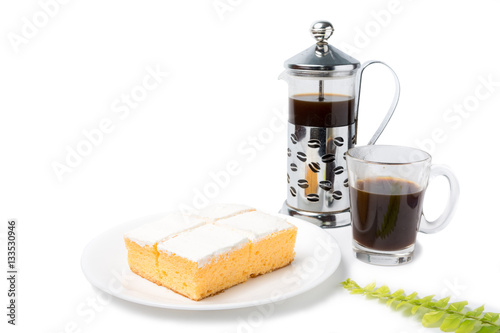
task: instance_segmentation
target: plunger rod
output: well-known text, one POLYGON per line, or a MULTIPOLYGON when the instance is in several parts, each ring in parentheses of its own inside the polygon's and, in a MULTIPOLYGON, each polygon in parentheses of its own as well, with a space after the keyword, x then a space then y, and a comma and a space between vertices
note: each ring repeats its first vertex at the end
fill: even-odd
POLYGON ((319 101, 324 101, 324 95, 323 80, 319 80, 319 101))

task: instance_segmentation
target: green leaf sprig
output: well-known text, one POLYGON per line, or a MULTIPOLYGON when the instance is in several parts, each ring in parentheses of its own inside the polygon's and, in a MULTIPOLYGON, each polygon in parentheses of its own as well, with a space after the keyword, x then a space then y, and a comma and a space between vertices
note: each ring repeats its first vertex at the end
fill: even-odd
POLYGON ((465 306, 469 303, 466 301, 462 301, 449 304, 450 296, 439 300, 433 300, 434 295, 418 298, 416 292, 406 295, 404 290, 400 289, 392 293, 388 287, 384 285, 376 289, 376 283, 371 283, 364 287, 360 287, 355 281, 348 279, 341 283, 345 289, 349 290, 351 294, 359 294, 379 299, 386 302, 387 307, 393 304, 397 310, 405 306, 411 307, 411 314, 414 315, 420 310, 425 312, 422 318, 422 325, 426 327, 435 327, 440 324, 440 329, 445 332, 468 333, 475 331, 478 333, 489 333, 500 332, 500 324, 499 320, 500 314, 491 312, 484 313, 484 305, 470 311, 466 311, 465 306))

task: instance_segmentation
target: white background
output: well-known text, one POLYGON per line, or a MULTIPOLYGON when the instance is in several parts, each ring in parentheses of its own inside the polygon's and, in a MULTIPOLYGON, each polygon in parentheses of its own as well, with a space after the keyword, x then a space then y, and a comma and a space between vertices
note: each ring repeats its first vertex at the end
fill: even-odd
MULTIPOLYGON (((128 331, 209 332, 302 332, 313 329, 320 332, 421 332, 421 324, 376 302, 343 291, 339 283, 349 276, 364 285, 375 280, 392 288, 469 300, 472 305, 487 304, 485 308, 500 311, 498 280, 500 276, 497 155, 500 94, 499 2, 492 0, 460 1, 261 1, 256 0, 152 1, 70 1, 57 7, 45 22, 41 2, 34 1, 3 1, 0 7, 0 100, 1 212, 1 267, 6 267, 5 238, 7 218, 19 219, 19 302, 17 332, 63 332, 72 322, 83 332, 128 331), (80 271, 80 256, 85 245, 102 231, 128 220, 193 204, 193 200, 212 180, 209 173, 224 170, 230 161, 239 165, 238 172, 209 201, 244 203, 277 212, 286 196, 286 137, 284 126, 267 136, 271 124, 287 107, 287 84, 276 79, 283 69, 283 61, 313 44, 308 28, 315 19, 331 20, 336 30, 329 41, 362 61, 380 59, 391 65, 398 74, 402 85, 400 104, 379 143, 419 146, 433 154, 434 162, 450 165, 461 182, 461 196, 455 218, 447 229, 436 235, 419 235, 416 260, 407 266, 394 268, 368 266, 351 258, 350 228, 330 231, 342 246, 342 262, 338 271, 321 286, 276 306, 271 314, 259 315, 256 308, 216 312, 169 311, 131 304, 117 299, 95 309, 86 304, 97 296, 80 271), (83 132, 96 129, 104 118, 114 125, 82 160, 59 178, 53 168, 55 162, 65 164, 69 146, 73 150, 86 139, 83 132), (149 68, 169 73, 135 108, 115 113, 122 95, 138 90, 149 68), (91 309, 92 315, 80 316, 77 308, 91 309), (252 138, 265 138, 251 149, 252 138), (248 330, 240 325, 255 317, 248 330), (40 27, 27 28, 33 21, 40 27)), ((388 72, 376 68, 366 71, 360 113, 359 143, 367 142, 390 102, 393 86, 388 72)), ((435 217, 446 202, 446 186, 442 180, 429 187, 425 211, 435 217)), ((6 326, 6 280, 1 280, 2 328, 6 326)))

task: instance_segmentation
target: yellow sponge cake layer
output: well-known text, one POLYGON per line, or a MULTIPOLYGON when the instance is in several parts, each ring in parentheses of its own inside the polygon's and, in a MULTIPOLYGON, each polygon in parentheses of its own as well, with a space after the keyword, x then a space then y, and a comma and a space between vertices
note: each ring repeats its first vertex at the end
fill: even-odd
POLYGON ((254 211, 225 219, 216 223, 216 224, 239 231, 244 232, 252 243, 251 247, 250 262, 250 271, 252 276, 255 276, 266 273, 287 265, 293 261, 295 254, 294 249, 297 231, 296 227, 280 217, 263 213, 258 211, 254 211))
POLYGON ((258 241, 252 241, 250 268, 252 277, 267 273, 288 265, 294 260, 295 253, 294 248, 296 237, 296 229, 289 229, 277 232, 258 241))
POLYGON ((162 241, 174 236, 182 232, 207 223, 209 220, 201 217, 171 213, 164 217, 144 225, 129 232, 124 235, 125 244, 128 251, 128 263, 131 270, 135 273, 155 283, 159 284, 160 276, 157 268, 158 258, 159 254, 157 250, 157 244, 162 241))
POLYGON ((248 268, 250 252, 250 243, 244 234, 223 227, 212 225, 206 225, 201 227, 185 232, 158 245, 159 257, 158 262, 161 284, 174 291, 195 300, 199 300, 247 280, 249 276, 248 268))
POLYGON ((128 263, 131 270, 136 274, 150 281, 160 285, 161 283, 159 277, 157 265, 158 259, 159 254, 156 248, 156 245, 152 246, 147 245, 145 246, 141 246, 134 242, 126 238, 124 238, 125 244, 128 251, 128 263))

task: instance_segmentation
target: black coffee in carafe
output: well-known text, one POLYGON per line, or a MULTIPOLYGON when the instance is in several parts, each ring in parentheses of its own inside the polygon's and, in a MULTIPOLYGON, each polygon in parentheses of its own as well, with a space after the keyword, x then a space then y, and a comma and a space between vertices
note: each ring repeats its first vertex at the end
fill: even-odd
POLYGON ((289 120, 292 124, 305 126, 326 127, 334 127, 350 125, 355 122, 355 117, 354 98, 345 95, 335 94, 325 94, 321 96, 317 93, 304 94, 297 94, 289 98, 289 120))

